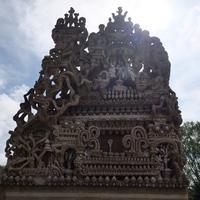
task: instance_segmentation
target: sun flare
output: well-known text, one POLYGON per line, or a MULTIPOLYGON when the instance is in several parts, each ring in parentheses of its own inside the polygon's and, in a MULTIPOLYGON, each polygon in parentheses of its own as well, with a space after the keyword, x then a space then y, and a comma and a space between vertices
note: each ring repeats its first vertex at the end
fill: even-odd
POLYGON ((125 1, 127 0, 123 1, 116 1, 115 4, 116 6, 119 5, 123 7, 123 11, 128 11, 128 16, 130 16, 132 20, 133 23, 137 23, 140 24, 141 28, 144 29, 154 30, 163 29, 167 29, 169 25, 171 18, 171 12, 169 4, 166 0, 151 0, 153 1, 146 0, 134 1, 136 0, 131 0, 125 1))

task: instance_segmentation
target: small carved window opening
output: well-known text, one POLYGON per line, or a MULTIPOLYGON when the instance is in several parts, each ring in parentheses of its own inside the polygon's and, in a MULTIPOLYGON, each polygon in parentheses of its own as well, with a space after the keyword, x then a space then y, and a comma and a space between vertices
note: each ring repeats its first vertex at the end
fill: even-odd
POLYGON ((144 71, 144 63, 141 63, 141 70, 140 68, 139 73, 144 71))
POLYGON ((78 71, 81 71, 81 69, 80 65, 77 65, 76 68, 78 71))
POLYGON ((76 157, 76 151, 72 148, 68 148, 70 149, 67 149, 64 155, 64 166, 65 168, 70 170, 74 170, 75 166, 74 165, 74 161, 76 157))

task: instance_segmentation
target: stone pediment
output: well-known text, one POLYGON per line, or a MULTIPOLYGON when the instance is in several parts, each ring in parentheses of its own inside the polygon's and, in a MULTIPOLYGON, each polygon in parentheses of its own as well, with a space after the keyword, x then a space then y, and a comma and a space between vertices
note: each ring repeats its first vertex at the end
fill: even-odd
POLYGON ((5 172, 1 178, 1 184, 32 185, 63 185, 124 186, 161 187, 186 187, 188 182, 183 172, 185 161, 181 155, 181 151, 179 127, 182 121, 175 92, 169 87, 170 65, 167 54, 159 38, 150 36, 149 32, 141 29, 138 24, 133 24, 130 18, 126 19, 127 12, 123 13, 120 6, 116 15, 112 14, 113 19, 109 18, 107 25, 100 24, 98 32, 89 34, 85 26, 86 19, 82 17, 71 8, 64 18, 58 19, 52 33, 55 46, 43 60, 40 75, 34 86, 24 97, 24 103, 20 104, 20 109, 14 117, 17 125, 16 129, 10 132, 10 138, 7 142, 6 147, 7 164, 5 172))

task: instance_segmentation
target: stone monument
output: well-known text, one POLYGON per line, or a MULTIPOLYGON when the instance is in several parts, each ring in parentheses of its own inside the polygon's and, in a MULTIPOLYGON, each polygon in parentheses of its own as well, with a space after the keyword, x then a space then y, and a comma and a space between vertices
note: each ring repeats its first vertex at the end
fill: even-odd
POLYGON ((12 117, 16 123, 16 129, 9 132, 10 136, 6 144, 5 152, 7 159, 6 167, 0 178, 1 200, 26 199, 32 200, 41 199, 125 199, 179 199, 184 200, 188 198, 186 190, 188 182, 183 171, 185 160, 181 155, 181 148, 179 127, 182 121, 175 92, 169 87, 170 65, 167 54, 159 38, 150 36, 148 31, 142 30, 138 24, 133 24, 130 17, 126 20, 127 11, 124 14, 120 6, 116 14, 113 13, 106 26, 100 23, 98 32, 89 34, 85 26, 86 19, 82 17, 71 8, 64 18, 59 18, 52 32, 52 36, 55 46, 43 60, 39 77, 34 86, 24 96, 24 102, 20 104, 20 110, 12 117))

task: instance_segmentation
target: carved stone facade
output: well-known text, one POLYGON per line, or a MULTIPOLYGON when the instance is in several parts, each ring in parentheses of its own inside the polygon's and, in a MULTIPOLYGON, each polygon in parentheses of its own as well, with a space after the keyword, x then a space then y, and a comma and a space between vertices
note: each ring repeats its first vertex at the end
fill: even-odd
POLYGON ((172 187, 180 188, 187 187, 188 182, 183 172, 185 160, 181 155, 181 149, 179 127, 182 121, 175 92, 169 87, 170 65, 167 54, 159 38, 150 36, 148 31, 142 30, 138 24, 133 24, 130 18, 126 21, 127 12, 123 13, 119 6, 117 14, 113 14, 106 26, 101 24, 98 32, 89 34, 85 26, 86 19, 82 17, 71 8, 64 18, 58 19, 51 34, 56 46, 50 50, 49 55, 44 57, 39 77, 35 84, 24 97, 24 103, 20 103, 20 109, 14 117, 17 125, 14 131, 9 131, 10 137, 7 142, 5 151, 7 159, 6 169, 0 180, 2 185, 44 185, 93 186, 172 187))

